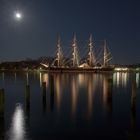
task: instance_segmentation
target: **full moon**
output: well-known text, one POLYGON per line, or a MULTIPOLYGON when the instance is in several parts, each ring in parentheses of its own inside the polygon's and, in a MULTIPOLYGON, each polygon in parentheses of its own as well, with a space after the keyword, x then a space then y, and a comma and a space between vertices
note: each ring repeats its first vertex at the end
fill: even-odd
POLYGON ((19 12, 15 12, 15 16, 14 14, 15 18, 15 19, 19 20, 22 19, 22 14, 19 12))

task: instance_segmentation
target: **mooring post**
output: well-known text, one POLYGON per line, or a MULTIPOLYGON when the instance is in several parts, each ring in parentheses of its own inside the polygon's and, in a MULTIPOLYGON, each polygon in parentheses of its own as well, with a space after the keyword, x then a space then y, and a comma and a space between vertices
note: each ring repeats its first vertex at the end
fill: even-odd
POLYGON ((132 87, 131 100, 131 110, 132 124, 132 129, 135 130, 136 126, 136 106, 137 92, 136 79, 136 74, 133 75, 132 83, 132 87))
POLYGON ((26 111, 29 117, 30 107, 30 85, 27 84, 26 86, 25 99, 25 103, 26 111))
POLYGON ((5 94, 4 89, 0 89, 0 139, 4 139, 5 125, 4 114, 4 110, 5 98, 5 94))
POLYGON ((54 79, 53 75, 50 75, 49 79, 50 77, 50 104, 51 110, 53 110, 54 104, 54 79))
POLYGON ((42 86, 43 96, 46 95, 46 82, 42 82, 42 86))
POLYGON ((42 82, 42 102, 43 108, 43 112, 45 112, 46 108, 46 82, 42 82))
POLYGON ((5 97, 4 89, 0 89, 0 116, 2 112, 3 114, 4 110, 4 101, 5 103, 4 95, 5 97))

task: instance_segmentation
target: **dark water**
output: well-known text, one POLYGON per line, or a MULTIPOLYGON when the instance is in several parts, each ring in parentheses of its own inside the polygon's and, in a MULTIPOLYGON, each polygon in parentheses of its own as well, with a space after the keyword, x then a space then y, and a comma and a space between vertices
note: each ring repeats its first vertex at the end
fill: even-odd
POLYGON ((4 139, 13 140, 40 140, 63 139, 112 139, 135 140, 140 139, 140 92, 139 73, 125 73, 103 74, 70 74, 24 73, 0 73, 0 88, 5 90, 0 90, 0 140, 4 139))

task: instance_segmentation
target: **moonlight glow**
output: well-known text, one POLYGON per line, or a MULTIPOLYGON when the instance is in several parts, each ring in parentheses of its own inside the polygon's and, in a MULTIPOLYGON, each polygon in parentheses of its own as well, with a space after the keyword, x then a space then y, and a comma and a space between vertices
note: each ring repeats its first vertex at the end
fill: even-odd
POLYGON ((25 118, 23 109, 21 104, 17 104, 15 110, 12 120, 11 126, 9 131, 8 136, 10 140, 25 140, 26 138, 25 123, 25 118))
POLYGON ((15 12, 15 19, 20 20, 22 19, 22 14, 19 12, 15 12))

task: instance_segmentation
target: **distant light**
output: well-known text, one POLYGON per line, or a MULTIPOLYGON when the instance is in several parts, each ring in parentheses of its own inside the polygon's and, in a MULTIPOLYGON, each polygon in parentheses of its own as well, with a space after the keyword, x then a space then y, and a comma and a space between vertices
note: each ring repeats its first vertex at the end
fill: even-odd
POLYGON ((114 71, 128 71, 130 69, 121 67, 119 69, 118 67, 114 69, 116 70, 114 71))

